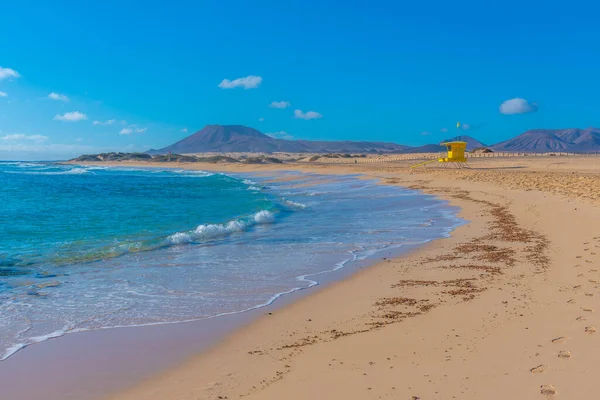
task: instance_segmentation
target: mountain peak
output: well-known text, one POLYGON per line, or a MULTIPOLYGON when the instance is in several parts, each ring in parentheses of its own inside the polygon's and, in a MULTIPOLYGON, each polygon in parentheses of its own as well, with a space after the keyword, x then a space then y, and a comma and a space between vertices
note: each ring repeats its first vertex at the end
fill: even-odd
MULTIPOLYGON (((269 153, 277 152, 300 153, 390 153, 429 152, 443 151, 445 149, 438 145, 426 145, 418 147, 405 146, 393 143, 377 142, 288 140, 272 138, 256 129, 240 125, 206 125, 204 128, 173 144, 159 150, 150 150, 149 154, 162 154, 170 152, 180 154, 215 152, 236 152, 269 153)), ((565 129, 533 129, 509 140, 490 146, 497 151, 541 152, 558 151, 588 152, 600 150, 600 129, 593 127, 582 129, 575 128, 565 129)), ((481 142, 467 135, 460 135, 459 139, 466 142, 469 150, 487 146, 481 142)))
POLYGON ((444 140, 444 142, 458 140, 463 141, 467 143, 467 149, 471 150, 476 148, 487 147, 485 144, 470 136, 466 135, 459 135, 458 137, 453 138, 444 140))
POLYGON ((600 150, 600 129, 593 127, 589 127, 585 129, 574 128, 562 129, 537 129, 529 130, 516 137, 497 144, 492 147, 494 150, 507 151, 537 152, 558 151, 572 151, 581 152, 596 151, 600 150))
POLYGON ((152 154, 172 152, 178 154, 212 152, 254 152, 261 153, 284 152, 299 153, 303 152, 324 153, 331 152, 346 153, 387 152, 400 151, 408 147, 392 143, 337 141, 333 142, 323 141, 287 140, 273 138, 255 129, 241 125, 207 125, 202 129, 175 143, 159 150, 153 151, 152 154))

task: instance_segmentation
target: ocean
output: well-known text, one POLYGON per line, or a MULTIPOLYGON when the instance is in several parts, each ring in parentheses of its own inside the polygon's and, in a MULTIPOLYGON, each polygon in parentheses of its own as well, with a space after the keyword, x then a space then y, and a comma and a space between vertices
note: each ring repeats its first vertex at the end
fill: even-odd
POLYGON ((457 210, 443 201, 417 191, 385 185, 353 175, 320 175, 292 172, 274 172, 267 176, 256 174, 227 174, 177 169, 100 167, 18 162, 0 162, 0 354, 3 361, 26 346, 67 334, 87 330, 184 322, 243 312, 270 304, 282 295, 315 286, 326 273, 376 258, 385 252, 397 254, 408 248, 444 237, 463 222, 456 215, 457 210))

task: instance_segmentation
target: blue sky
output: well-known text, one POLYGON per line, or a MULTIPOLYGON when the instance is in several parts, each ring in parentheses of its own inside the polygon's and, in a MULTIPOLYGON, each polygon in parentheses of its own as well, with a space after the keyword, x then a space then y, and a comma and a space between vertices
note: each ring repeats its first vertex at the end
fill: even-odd
POLYGON ((600 58, 600 28, 595 19, 600 7, 591 4, 540 2, 459 2, 325 1, 187 1, 153 2, 108 0, 90 5, 77 1, 24 1, 2 4, 0 63, 0 159, 51 159, 107 150, 132 151, 163 147, 209 124, 242 124, 282 136, 301 139, 390 141, 411 145, 435 142, 456 134, 455 122, 462 121, 467 129, 460 131, 488 143, 497 142, 531 129, 600 126, 600 80, 597 75, 600 58))

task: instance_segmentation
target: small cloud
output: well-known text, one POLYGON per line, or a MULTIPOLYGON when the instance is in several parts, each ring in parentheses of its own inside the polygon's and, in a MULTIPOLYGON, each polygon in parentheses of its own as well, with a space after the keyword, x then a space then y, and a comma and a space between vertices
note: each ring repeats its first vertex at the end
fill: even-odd
POLYGON ((188 128, 185 128, 181 129, 181 132, 186 133, 188 132, 188 128))
POLYGON ((21 75, 16 71, 10 68, 4 68, 0 67, 0 80, 8 78, 19 78, 21 75))
POLYGON ((127 121, 126 120, 122 120, 119 122, 123 125, 126 125, 127 123, 127 121))
POLYGON ((78 111, 73 111, 75 112, 68 112, 62 115, 55 115, 54 120, 66 121, 70 122, 74 122, 82 120, 86 120, 88 117, 84 114, 78 111))
POLYGON ((485 126, 485 124, 484 123, 472 124, 466 123, 462 123, 459 129, 467 131, 466 130, 472 131, 479 130, 485 126))
POLYGON ((501 113, 506 115, 521 114, 536 112, 538 110, 538 106, 536 103, 532 103, 522 98, 513 98, 502 103, 499 108, 500 112, 501 113))
POLYGON ((8 97, 8 94, 5 92, 1 92, 0 90, 0 97, 8 97))
POLYGON ((441 128, 440 131, 441 132, 445 133, 448 132, 448 128, 441 128))
POLYGON ((48 139, 48 137, 47 136, 39 135, 34 135, 14 134, 9 134, 11 135, 6 135, 0 139, 6 141, 29 141, 42 142, 48 139))
POLYGON ((261 122, 265 121, 265 118, 263 117, 261 117, 257 120, 260 122, 261 122))
POLYGON ((54 92, 51 92, 48 96, 48 98, 52 99, 52 100, 68 102, 69 100, 69 98, 65 95, 54 92))
POLYGON ((217 87, 224 89, 231 89, 239 87, 246 89, 258 88, 258 87, 262 81, 262 77, 250 75, 246 77, 234 79, 235 80, 223 79, 217 87))
POLYGON ((309 111, 305 113, 304 114, 302 110, 296 109, 294 112, 294 116, 295 118, 308 120, 313 119, 318 119, 323 117, 320 113, 313 111, 309 111))
POLYGON ((421 132, 420 135, 426 136, 431 134, 430 132, 424 131, 425 132, 421 132))
POLYGON ((284 131, 280 131, 276 132, 266 133, 267 136, 278 139, 293 139, 293 136, 290 134, 284 131))
POLYGON ((103 125, 101 126, 107 125, 111 125, 115 123, 116 121, 116 119, 109 119, 111 120, 103 121, 99 121, 97 120, 93 121, 93 125, 103 125))
POLYGON ((133 133, 133 129, 127 128, 123 128, 119 133, 119 134, 124 135, 128 135, 133 133))
POLYGON ((135 132, 138 133, 142 133, 148 130, 146 129, 148 128, 139 128, 135 129, 135 132))
POLYGON ((268 106, 272 108, 284 109, 292 105, 291 104, 289 101, 274 101, 268 106))
POLYGON ((83 142, 83 138, 76 138, 76 142, 83 142))

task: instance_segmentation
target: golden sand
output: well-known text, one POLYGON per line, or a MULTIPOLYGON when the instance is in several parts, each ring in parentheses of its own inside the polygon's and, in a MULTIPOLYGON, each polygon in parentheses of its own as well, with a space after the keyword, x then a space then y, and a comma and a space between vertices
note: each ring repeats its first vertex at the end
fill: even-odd
POLYGON ((600 348, 595 326, 599 324, 594 295, 600 293, 600 163, 599 157, 518 157, 507 159, 475 159, 470 170, 426 169, 409 171, 410 161, 349 165, 168 165, 183 168, 268 172, 273 169, 294 169, 319 173, 360 173, 380 179, 383 184, 402 185, 437 195, 462 208, 461 216, 471 222, 457 229, 450 238, 438 240, 402 258, 385 259, 345 280, 319 290, 223 339, 221 343, 203 354, 191 355, 187 362, 111 397, 115 400, 222 399, 417 399, 585 399, 597 397, 596 379, 600 374, 600 348))

